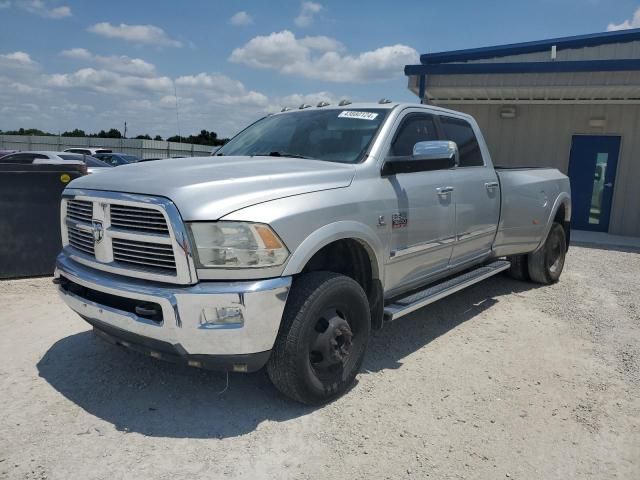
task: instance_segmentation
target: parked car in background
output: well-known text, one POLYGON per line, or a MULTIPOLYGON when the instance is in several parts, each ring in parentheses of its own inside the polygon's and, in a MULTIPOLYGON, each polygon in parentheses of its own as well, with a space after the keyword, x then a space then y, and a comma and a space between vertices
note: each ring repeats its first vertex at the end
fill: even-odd
POLYGON ((112 166, 95 158, 88 155, 72 153, 47 151, 28 151, 24 152, 17 152, 0 158, 0 163, 29 164, 60 164, 75 163, 84 166, 83 170, 87 173, 96 173, 105 168, 111 168, 112 166))
POLYGON ((125 165, 131 163, 135 163, 140 161, 140 157, 135 155, 120 153, 97 153, 93 156, 98 159, 115 167, 116 166, 125 165))
POLYGON ((100 147, 72 147, 74 148, 65 149, 64 152, 81 154, 93 156, 100 153, 112 153, 111 149, 100 147))
POLYGON ((4 157, 5 156, 10 154, 15 153, 18 151, 16 150, 0 150, 0 158, 4 157))

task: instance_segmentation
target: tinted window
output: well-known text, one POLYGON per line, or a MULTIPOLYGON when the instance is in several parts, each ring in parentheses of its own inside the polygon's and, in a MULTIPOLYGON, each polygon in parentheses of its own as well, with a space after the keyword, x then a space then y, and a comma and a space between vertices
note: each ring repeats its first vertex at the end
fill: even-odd
POLYGON ((479 166, 483 166, 484 164, 480 148, 472 128, 469 123, 464 120, 460 119, 442 116, 444 117, 440 117, 445 140, 454 141, 458 146, 460 157, 460 167, 479 166))
POLYGON ((34 158, 34 154, 22 153, 18 153, 16 154, 8 155, 4 157, 0 158, 0 162, 4 163, 23 164, 31 164, 34 158))
POLYGON ((417 142, 438 140, 438 137, 433 116, 425 114, 409 114, 403 121, 392 143, 390 150, 390 156, 412 156, 414 146, 417 142))
POLYGON ((359 161, 388 113, 387 109, 346 109, 309 110, 272 115, 257 122, 236 136, 218 151, 215 155, 239 155, 243 156, 266 155, 278 153, 283 156, 292 155, 345 163, 354 163, 359 161))
POLYGON ((71 153, 73 154, 60 154, 58 155, 61 159, 66 160, 70 160, 83 161, 85 157, 85 156, 81 154, 77 154, 71 153))
POLYGON ((91 156, 85 156, 83 160, 89 168, 90 167, 112 167, 112 166, 91 156))

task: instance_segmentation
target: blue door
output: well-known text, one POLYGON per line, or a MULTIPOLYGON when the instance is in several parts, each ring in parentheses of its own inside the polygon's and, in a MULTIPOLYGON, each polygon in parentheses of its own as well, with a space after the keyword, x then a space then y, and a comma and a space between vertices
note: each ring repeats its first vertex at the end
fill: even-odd
POLYGON ((572 198, 572 227, 579 230, 608 231, 617 164, 621 140, 619 136, 600 136, 574 135, 572 141, 572 146, 570 155, 569 170, 572 198))

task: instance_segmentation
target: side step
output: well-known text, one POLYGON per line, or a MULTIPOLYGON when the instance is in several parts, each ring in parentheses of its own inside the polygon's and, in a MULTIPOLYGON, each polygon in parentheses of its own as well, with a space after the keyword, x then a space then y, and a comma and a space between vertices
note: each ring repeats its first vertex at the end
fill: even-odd
POLYGON ((393 302, 385 306, 384 311, 384 319, 387 321, 395 320, 412 312, 465 288, 506 270, 510 267, 510 262, 506 260, 498 260, 493 262, 433 285, 429 286, 425 289, 394 300, 393 302))

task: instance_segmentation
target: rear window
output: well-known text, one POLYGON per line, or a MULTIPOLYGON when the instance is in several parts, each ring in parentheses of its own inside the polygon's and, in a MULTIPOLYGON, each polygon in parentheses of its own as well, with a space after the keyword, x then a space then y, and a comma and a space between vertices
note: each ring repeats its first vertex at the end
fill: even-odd
POLYGON ((66 154, 60 154, 58 155, 61 159, 66 160, 70 160, 83 161, 86 155, 74 153, 68 153, 66 154))
POLYGON ((442 116, 440 119, 445 139, 455 142, 458 146, 460 158, 459 167, 483 166, 484 164, 480 148, 473 130, 470 124, 464 120, 456 118, 442 116))
POLYGON ((93 157, 89 156, 85 156, 83 160, 87 165, 89 167, 110 167, 112 166, 108 164, 93 157))
POLYGON ((96 153, 112 153, 112 150, 108 149, 98 149, 97 148, 96 153))

